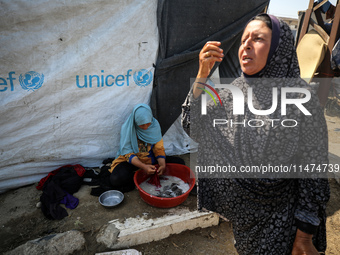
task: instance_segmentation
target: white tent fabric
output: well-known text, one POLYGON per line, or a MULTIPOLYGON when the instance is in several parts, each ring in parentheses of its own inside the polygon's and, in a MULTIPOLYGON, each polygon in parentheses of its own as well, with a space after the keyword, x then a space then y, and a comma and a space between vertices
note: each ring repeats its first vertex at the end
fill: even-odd
MULTIPOLYGON (((153 67, 157 54, 158 44, 158 33, 156 21, 157 0, 129 0, 121 1, 101 0, 76 0, 72 1, 38 0, 33 1, 17 0, 1 1, 0 46, 0 172, 0 191, 25 185, 38 181, 49 172, 66 164, 81 164, 85 166, 98 166, 103 159, 114 156, 118 148, 120 128, 135 104, 149 102, 152 89, 153 67)), ((175 140, 182 140, 183 131, 178 136, 175 130, 168 140, 169 146, 177 147, 175 140)))
POLYGON ((181 117, 180 115, 177 119, 164 135, 163 138, 165 150, 166 155, 180 155, 188 153, 192 153, 197 152, 198 148, 198 144, 194 140, 190 138, 188 134, 186 133, 181 125, 181 117))
MULTIPOLYGON (((198 151, 198 144, 186 133, 181 125, 181 115, 176 120, 163 136, 164 144, 166 155, 180 155, 188 153, 194 153, 198 151)), ((211 75, 210 80, 207 81, 211 86, 215 87, 213 81, 217 82, 220 78, 218 68, 211 75)), ((193 79, 190 81, 192 82, 195 80, 193 79)), ((208 100, 212 100, 209 97, 208 100)))

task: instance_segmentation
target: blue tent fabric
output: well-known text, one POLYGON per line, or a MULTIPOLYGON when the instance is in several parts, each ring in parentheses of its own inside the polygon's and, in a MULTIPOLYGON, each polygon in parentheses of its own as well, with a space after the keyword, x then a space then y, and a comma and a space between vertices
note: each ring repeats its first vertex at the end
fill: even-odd
POLYGON ((259 13, 263 12, 265 8, 269 4, 269 0, 257 0, 237 1, 233 0, 221 1, 216 1, 190 0, 186 1, 176 0, 159 0, 157 10, 157 23, 159 31, 159 51, 155 69, 154 86, 151 99, 151 104, 154 116, 159 122, 161 126, 163 135, 165 133, 181 113, 181 105, 184 101, 188 93, 191 86, 190 79, 195 78, 198 71, 198 56, 201 49, 207 41, 216 40, 222 42, 222 47, 226 56, 220 65, 220 77, 237 77, 240 73, 237 55, 237 51, 239 44, 242 31, 249 19, 259 13))

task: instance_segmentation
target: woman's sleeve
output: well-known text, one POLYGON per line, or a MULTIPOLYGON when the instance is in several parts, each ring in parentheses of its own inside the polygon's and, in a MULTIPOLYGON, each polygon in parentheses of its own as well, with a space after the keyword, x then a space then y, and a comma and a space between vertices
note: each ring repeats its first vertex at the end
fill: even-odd
POLYGON ((163 139, 162 139, 154 145, 152 149, 156 159, 160 158, 164 158, 166 157, 164 147, 163 139))
POLYGON ((124 162, 128 162, 131 163, 132 158, 136 156, 134 153, 128 153, 130 154, 122 155, 121 155, 112 162, 111 167, 109 171, 109 172, 113 173, 112 172, 116 166, 120 163, 124 162))
MULTIPOLYGON (((188 94, 182 106, 181 124, 185 132, 193 139, 197 142, 201 137, 204 133, 205 127, 202 123, 207 123, 206 120, 207 116, 203 115, 202 117, 201 112, 201 96, 200 96, 196 99, 193 98, 192 89, 188 94)), ((209 107, 209 102, 208 105, 209 107)))
POLYGON ((124 156, 127 162, 131 163, 131 160, 135 157, 137 157, 135 153, 131 153, 124 155, 124 156))
POLYGON ((320 220, 325 214, 326 205, 329 199, 330 195, 329 185, 327 175, 327 170, 325 173, 316 171, 317 166, 321 167, 322 172, 324 170, 324 166, 328 166, 328 134, 327 127, 323 112, 317 100, 312 97, 308 108, 312 115, 304 116, 304 119, 301 124, 301 133, 299 162, 302 169, 308 169, 309 171, 305 171, 303 177, 298 179, 298 184, 299 198, 297 208, 295 212, 295 218, 297 222, 297 227, 304 232, 311 234, 315 233, 320 223, 320 220))
POLYGON ((328 179, 316 179, 307 178, 299 180, 299 199, 297 209, 295 212, 295 217, 297 224, 297 226, 300 230, 309 234, 315 234, 320 223, 325 214, 326 205, 329 199, 330 194, 329 189, 328 179))
POLYGON ((137 157, 135 153, 127 153, 129 154, 121 155, 113 162, 114 163, 115 161, 119 161, 119 163, 127 161, 125 162, 127 162, 131 163, 131 159, 132 161, 133 157, 137 157))
POLYGON ((186 98, 183 104, 182 105, 182 109, 181 122, 182 126, 186 133, 190 136, 190 109, 192 98, 192 94, 190 91, 186 98))

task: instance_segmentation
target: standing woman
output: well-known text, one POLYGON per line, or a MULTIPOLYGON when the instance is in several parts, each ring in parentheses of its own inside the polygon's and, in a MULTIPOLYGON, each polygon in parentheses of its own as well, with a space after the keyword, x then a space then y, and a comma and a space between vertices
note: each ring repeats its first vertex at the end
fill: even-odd
POLYGON ((143 170, 146 174, 151 175, 157 172, 158 175, 162 175, 165 169, 167 163, 174 163, 185 164, 182 159, 175 157, 166 157, 164 149, 160 125, 157 120, 153 117, 151 109, 147 104, 139 104, 134 107, 132 112, 124 123, 121 128, 120 146, 116 158, 112 163, 110 170, 110 183, 112 187, 123 192, 127 192, 133 190, 135 186, 133 179, 135 171, 139 169, 143 170), (159 165, 157 170, 155 164, 159 165))
MULTIPOLYGON (((200 210, 204 209, 214 211, 232 222, 236 248, 239 254, 281 254, 318 254, 326 250, 325 210, 329 195, 328 179, 310 178, 291 179, 287 178, 229 178, 225 174, 222 178, 198 178, 198 206, 200 210)), ((207 42, 201 51, 199 57, 199 71, 192 90, 183 105, 182 125, 189 132, 188 127, 193 128, 192 136, 199 144, 198 161, 203 162, 207 159, 216 164, 233 166, 288 165, 328 164, 328 145, 327 128, 323 112, 315 95, 304 105, 312 115, 306 116, 293 105, 287 105, 287 115, 281 114, 281 104, 271 113, 267 117, 278 120, 277 122, 263 121, 263 126, 253 127, 238 125, 231 126, 221 125, 213 127, 212 119, 223 111, 223 116, 228 122, 241 123, 240 115, 233 115, 232 95, 229 90, 220 90, 219 94, 223 103, 223 107, 217 107, 211 102, 207 104, 207 117, 209 125, 200 120, 201 116, 191 109, 200 109, 200 94, 215 62, 221 62, 224 56, 219 42, 207 42), (294 127, 287 128, 279 124, 286 119, 294 119, 298 124, 294 127)), ((239 60, 243 74, 231 84, 241 89, 246 98, 248 98, 248 89, 252 88, 254 108, 258 110, 270 109, 272 102, 272 84, 267 82, 269 78, 280 78, 284 80, 274 85, 279 89, 286 87, 305 87, 309 86, 301 79, 292 32, 287 24, 271 15, 262 14, 253 18, 247 25, 243 33, 239 51, 239 60), (285 78, 294 78, 293 83, 285 78)), ((250 120, 263 120, 265 116, 254 113, 245 104, 243 117, 245 124, 250 120)))

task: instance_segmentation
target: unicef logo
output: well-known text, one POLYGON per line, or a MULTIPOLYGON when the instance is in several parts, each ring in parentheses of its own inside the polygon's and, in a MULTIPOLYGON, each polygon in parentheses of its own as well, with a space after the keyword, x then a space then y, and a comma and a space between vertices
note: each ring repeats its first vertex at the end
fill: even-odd
POLYGON ((133 78, 134 80, 137 85, 143 87, 148 86, 151 82, 153 78, 153 76, 151 70, 142 69, 138 71, 137 71, 133 74, 133 78))
POLYGON ((32 90, 33 91, 39 89, 42 85, 44 81, 44 75, 42 74, 40 74, 34 71, 30 71, 28 72, 19 76, 19 81, 21 86, 24 90, 28 90, 28 91, 32 90))

